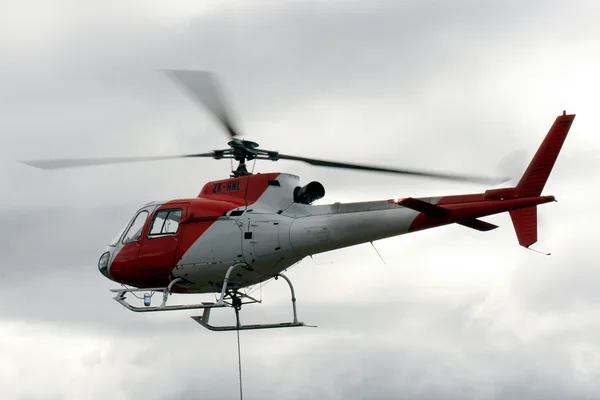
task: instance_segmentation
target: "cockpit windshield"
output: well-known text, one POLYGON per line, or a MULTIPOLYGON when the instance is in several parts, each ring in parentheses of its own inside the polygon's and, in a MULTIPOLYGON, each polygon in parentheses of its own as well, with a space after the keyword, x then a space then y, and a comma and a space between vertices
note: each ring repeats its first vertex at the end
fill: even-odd
POLYGON ((127 223, 119 232, 109 244, 110 247, 117 247, 118 243, 122 238, 122 243, 125 244, 138 240, 140 236, 146 221, 149 215, 156 207, 156 205, 148 205, 143 208, 136 213, 134 218, 127 223))
POLYGON ((149 203, 139 210, 137 212, 133 218, 122 228, 114 239, 110 241, 109 247, 117 247, 121 238, 123 244, 134 242, 140 238, 145 224, 148 217, 157 206, 157 204, 149 203))
POLYGON ((133 242, 138 240, 141 235, 144 225, 149 215, 148 210, 143 210, 137 214, 129 228, 125 234, 122 243, 125 244, 133 242))

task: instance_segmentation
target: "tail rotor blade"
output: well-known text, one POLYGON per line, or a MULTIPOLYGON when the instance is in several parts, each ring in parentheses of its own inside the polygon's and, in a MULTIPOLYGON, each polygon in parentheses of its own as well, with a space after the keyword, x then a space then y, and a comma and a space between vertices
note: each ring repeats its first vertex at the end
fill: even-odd
POLYGON ((510 184, 515 187, 523 174, 527 167, 527 152, 523 149, 518 149, 520 150, 515 150, 508 154, 498 163, 497 168, 497 172, 505 176, 510 177, 510 184))

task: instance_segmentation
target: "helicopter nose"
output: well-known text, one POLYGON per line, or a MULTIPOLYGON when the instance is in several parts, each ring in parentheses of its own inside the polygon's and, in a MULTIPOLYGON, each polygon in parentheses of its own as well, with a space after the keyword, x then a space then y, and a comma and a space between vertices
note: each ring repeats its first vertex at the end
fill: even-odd
POLYGON ((99 260, 98 265, 99 271, 107 278, 112 280, 111 276, 109 274, 109 269, 110 251, 109 253, 108 251, 103 253, 99 260))

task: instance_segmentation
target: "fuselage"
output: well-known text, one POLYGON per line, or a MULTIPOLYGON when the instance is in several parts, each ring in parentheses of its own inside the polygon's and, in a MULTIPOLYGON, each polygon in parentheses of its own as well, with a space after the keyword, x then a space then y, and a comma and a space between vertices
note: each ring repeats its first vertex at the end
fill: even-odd
POLYGON ((298 177, 290 174, 270 173, 248 176, 207 183, 197 198, 150 203, 140 209, 123 231, 107 249, 100 267, 104 275, 117 282, 138 287, 163 287, 176 277, 183 278, 183 283, 176 285, 173 291, 202 293, 218 291, 228 268, 235 264, 242 264, 244 268, 237 268, 232 274, 230 284, 234 287, 243 287, 267 280, 310 255, 405 233, 418 212, 400 206, 391 200, 349 204, 313 205, 299 203, 295 191, 300 189, 298 177))
POLYGON ((207 183, 197 198, 150 203, 140 209, 123 231, 111 244, 101 258, 99 268, 104 275, 117 282, 141 288, 166 287, 174 278, 182 278, 172 291, 183 293, 206 293, 219 291, 227 270, 233 265, 238 265, 230 277, 230 287, 238 288, 256 284, 269 279, 310 255, 400 235, 410 232, 539 204, 553 200, 552 198, 506 199, 492 191, 480 194, 419 199, 425 202, 457 209, 448 217, 435 217, 404 206, 397 199, 343 204, 311 205, 299 198, 299 177, 279 172, 246 176, 207 183))

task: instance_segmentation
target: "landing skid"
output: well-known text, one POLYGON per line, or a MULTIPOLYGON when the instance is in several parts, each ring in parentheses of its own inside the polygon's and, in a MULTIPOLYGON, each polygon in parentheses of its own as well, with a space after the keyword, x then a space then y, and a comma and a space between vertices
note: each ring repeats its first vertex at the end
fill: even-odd
POLYGON ((262 324, 253 324, 243 325, 240 323, 239 312, 243 304, 261 303, 262 302, 248 295, 234 291, 227 290, 230 273, 237 267, 242 266, 242 264, 237 264, 232 266, 227 271, 223 283, 219 299, 215 302, 203 302, 199 304, 171 305, 167 305, 168 296, 172 293, 172 287, 183 279, 177 277, 165 288, 128 289, 130 288, 116 289, 111 289, 111 292, 116 292, 114 299, 126 308, 135 312, 147 312, 204 309, 203 316, 192 316, 191 318, 209 330, 216 331, 247 330, 280 328, 305 326, 308 327, 315 327, 298 321, 296 307, 296 301, 294 288, 289 278, 282 274, 274 276, 277 280, 279 276, 286 280, 290 288, 293 313, 293 322, 262 324), (236 317, 236 325, 224 326, 215 326, 209 324, 210 313, 212 308, 222 308, 229 307, 234 309, 236 317), (136 292, 163 292, 163 302, 158 306, 150 306, 150 300, 148 295, 144 295, 145 307, 134 306, 126 301, 126 293, 133 293, 136 292))
POLYGON ((211 308, 205 308, 202 316, 194 316, 190 317, 206 328, 213 331, 251 330, 262 329, 268 329, 294 327, 300 327, 304 326, 309 327, 315 327, 298 321, 297 315, 295 294, 293 286, 290 280, 283 274, 275 275, 275 279, 281 277, 285 279, 290 288, 293 313, 293 322, 263 324, 255 324, 243 325, 240 323, 239 312, 243 303, 239 294, 233 293, 232 298, 232 307, 234 308, 236 317, 236 325, 222 326, 214 326, 209 324, 211 308))

